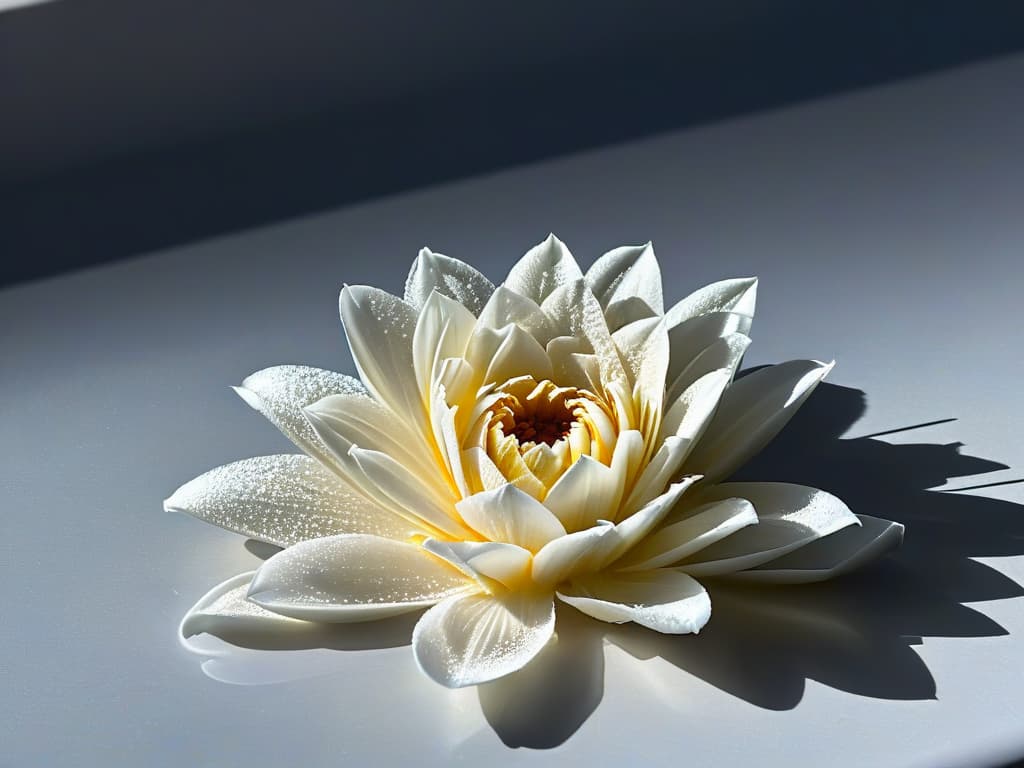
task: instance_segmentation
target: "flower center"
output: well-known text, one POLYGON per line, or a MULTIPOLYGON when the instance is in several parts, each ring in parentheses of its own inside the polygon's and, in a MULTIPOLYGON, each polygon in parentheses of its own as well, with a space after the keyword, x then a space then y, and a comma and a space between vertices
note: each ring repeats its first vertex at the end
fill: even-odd
POLYGON ((521 453, 541 443, 551 446, 568 437, 571 431, 584 415, 581 411, 580 399, 593 399, 589 392, 570 387, 559 387, 549 380, 538 382, 528 375, 507 381, 497 389, 502 395, 493 407, 491 426, 500 430, 501 437, 514 437, 521 453))

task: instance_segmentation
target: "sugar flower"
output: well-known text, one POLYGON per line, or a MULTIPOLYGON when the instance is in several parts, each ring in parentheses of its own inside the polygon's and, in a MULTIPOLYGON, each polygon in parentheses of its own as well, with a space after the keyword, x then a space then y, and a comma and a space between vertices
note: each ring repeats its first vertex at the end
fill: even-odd
POLYGON ((305 453, 247 459, 212 470, 178 489, 164 506, 282 548, 250 576, 235 577, 204 597, 186 618, 182 631, 193 634, 225 614, 250 621, 362 622, 425 609, 412 634, 414 656, 424 673, 448 687, 474 685, 512 673, 531 661, 555 633, 555 600, 604 622, 633 622, 666 634, 697 633, 711 617, 712 602, 701 580, 713 577, 754 582, 811 582, 849 571, 900 543, 901 525, 855 514, 828 492, 786 483, 727 482, 732 473, 780 431, 833 365, 799 359, 734 377, 749 342, 757 279, 729 279, 701 288, 665 311, 659 267, 651 244, 612 249, 584 274, 564 244, 552 236, 526 253, 497 288, 475 268, 424 248, 412 266, 402 298, 368 286, 347 286, 340 294, 340 315, 360 378, 308 367, 281 365, 249 376, 236 391, 305 453))

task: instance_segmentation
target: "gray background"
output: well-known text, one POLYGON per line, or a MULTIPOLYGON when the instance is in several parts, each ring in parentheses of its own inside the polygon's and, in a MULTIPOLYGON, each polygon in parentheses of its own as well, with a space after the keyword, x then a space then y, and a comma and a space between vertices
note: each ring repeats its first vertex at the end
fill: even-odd
POLYGON ((0 292, 1 622, 0 765, 756 764, 760 765, 979 765, 1024 754, 1021 581, 1024 580, 1021 484, 955 492, 952 489, 1018 480, 1023 397, 1019 310, 1024 267, 1024 58, 1008 59, 759 116, 591 152, 348 208, 0 292), (865 576, 802 591, 773 590, 756 595, 750 617, 716 601, 716 616, 700 637, 654 641, 630 632, 611 636, 601 666, 599 636, 567 628, 565 645, 578 651, 547 673, 561 706, 545 722, 523 722, 515 704, 530 703, 533 691, 446 691, 417 674, 409 649, 249 651, 221 657, 205 667, 210 675, 262 685, 229 685, 203 674, 201 659, 180 648, 176 623, 195 600, 220 581, 259 564, 241 539, 182 516, 164 515, 159 504, 181 481, 238 457, 288 450, 284 441, 228 389, 251 371, 280 362, 353 370, 337 321, 336 294, 343 281, 399 289, 410 261, 421 244, 475 263, 497 281, 514 258, 553 229, 586 264, 613 245, 653 239, 665 276, 667 296, 725 276, 760 274, 761 298, 748 365, 797 357, 837 358, 833 382, 782 441, 790 449, 761 461, 778 479, 815 479, 847 496, 857 511, 903 518, 908 524, 906 549, 865 576), (852 439, 916 424, 956 419, 874 440, 852 439))

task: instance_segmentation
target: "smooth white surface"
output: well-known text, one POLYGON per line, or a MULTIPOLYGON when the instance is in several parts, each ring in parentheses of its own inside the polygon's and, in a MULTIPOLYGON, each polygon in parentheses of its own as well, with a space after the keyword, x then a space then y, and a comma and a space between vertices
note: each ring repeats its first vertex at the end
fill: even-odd
MULTIPOLYGON (((1019 98, 1024 58, 1017 57, 916 81, 418 192, 0 293, 0 458, 3 468, 0 765, 148 765, 580 764, 973 765, 1024 754, 1024 618, 1017 582, 1024 581, 1022 524, 1012 522, 1024 485, 1012 484, 940 498, 921 489, 944 483, 948 466, 983 468, 938 445, 962 440, 964 453, 1009 465, 1009 469, 949 480, 945 488, 1014 480, 1022 476, 1020 302, 1024 279, 1024 106, 1019 98), (838 441, 835 457, 859 456, 864 489, 909 486, 908 499, 939 499, 934 524, 909 525, 903 558, 867 579, 801 592, 765 592, 744 620, 730 620, 724 599, 699 638, 675 638, 646 661, 608 644, 600 672, 600 637, 567 621, 562 642, 534 677, 551 684, 539 699, 530 679, 502 689, 446 691, 417 672, 402 626, 335 639, 335 647, 386 649, 240 651, 205 662, 182 649, 174 635, 181 616, 208 588, 259 563, 237 536, 161 511, 161 500, 183 482, 220 463, 290 447, 227 387, 268 364, 304 363, 353 372, 336 313, 340 283, 368 283, 398 292, 421 244, 470 261, 496 281, 519 254, 553 229, 584 264, 621 242, 655 241, 670 301, 716 278, 760 274, 759 306, 747 366, 806 356, 839 361, 829 381, 866 391, 869 406, 848 437, 956 417, 955 421, 874 441, 838 441), (911 582, 933 580, 932 609, 884 593, 894 573, 911 582), (553 711, 547 734, 508 707, 553 711), (553 748, 512 750, 506 742, 553 748)), ((622 642, 642 657, 649 640, 632 632, 622 642)))

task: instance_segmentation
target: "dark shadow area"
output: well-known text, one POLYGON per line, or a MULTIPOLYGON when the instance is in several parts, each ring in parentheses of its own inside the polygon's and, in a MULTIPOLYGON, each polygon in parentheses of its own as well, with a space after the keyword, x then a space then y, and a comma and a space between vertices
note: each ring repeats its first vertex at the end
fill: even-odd
MULTIPOLYGON (((603 643, 607 639, 641 660, 658 657, 755 706, 782 712, 800 704, 808 678, 857 695, 893 700, 935 699, 935 680, 914 648, 925 637, 972 638, 1005 635, 1003 627, 964 603, 1023 596, 1023 587, 971 557, 1024 555, 1024 507, 1007 501, 928 490, 952 479, 1006 468, 1000 463, 960 454, 960 444, 889 444, 872 437, 845 439, 841 437, 866 409, 863 391, 823 383, 776 440, 734 479, 794 482, 823 488, 845 500, 857 512, 899 521, 907 527, 903 548, 859 572, 824 583, 798 586, 744 587, 708 580, 714 612, 711 621, 698 636, 665 636, 634 625, 607 625, 559 605, 557 639, 521 672, 478 688, 479 703, 489 724, 507 746, 545 749, 560 745, 573 735, 600 704, 604 683, 603 643)), ((217 636, 248 649, 355 649, 405 645, 419 613, 381 623, 311 629, 283 638, 217 636)))
POLYGON ((905 3, 783 0, 767 5, 748 0, 726 2, 554 4, 528 0, 503 9, 455 0, 430 5, 402 2, 380 6, 319 0, 290 4, 228 0, 218 3, 65 0, 0 13, 0 212, 0 285, 103 262, 395 192, 949 67, 1024 48, 1024 7, 1009 0, 974 3, 917 0, 905 3))

